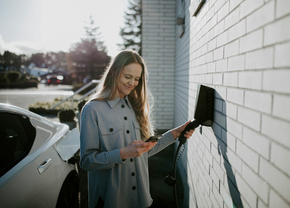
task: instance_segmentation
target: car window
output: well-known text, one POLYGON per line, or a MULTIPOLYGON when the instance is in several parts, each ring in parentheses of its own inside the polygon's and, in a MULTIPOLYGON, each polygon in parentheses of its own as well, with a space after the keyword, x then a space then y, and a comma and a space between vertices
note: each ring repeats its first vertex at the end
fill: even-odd
POLYGON ((12 168, 28 154, 32 146, 35 136, 35 129, 29 121, 28 117, 24 117, 20 115, 17 115, 9 113, 0 113, 0 177, 12 168))

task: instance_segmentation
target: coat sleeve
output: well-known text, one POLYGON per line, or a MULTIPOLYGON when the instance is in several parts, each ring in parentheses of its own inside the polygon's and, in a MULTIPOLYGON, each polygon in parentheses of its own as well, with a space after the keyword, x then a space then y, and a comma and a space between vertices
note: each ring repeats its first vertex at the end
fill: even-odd
POLYGON ((120 153, 120 149, 117 149, 109 151, 101 151, 101 141, 100 137, 101 135, 99 131, 96 111, 89 105, 85 105, 82 110, 81 116, 80 133, 80 167, 86 171, 95 170, 104 170, 113 168, 117 164, 124 163, 121 158, 120 153))

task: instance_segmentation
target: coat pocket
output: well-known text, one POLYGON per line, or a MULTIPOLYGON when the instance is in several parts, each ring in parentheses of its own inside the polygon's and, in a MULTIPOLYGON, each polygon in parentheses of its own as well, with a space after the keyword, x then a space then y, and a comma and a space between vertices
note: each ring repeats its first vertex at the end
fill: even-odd
POLYGON ((124 146, 124 143, 122 133, 122 126, 120 122, 112 122, 114 123, 103 124, 99 125, 100 130, 102 137, 103 142, 107 151, 108 151, 120 148, 124 146))

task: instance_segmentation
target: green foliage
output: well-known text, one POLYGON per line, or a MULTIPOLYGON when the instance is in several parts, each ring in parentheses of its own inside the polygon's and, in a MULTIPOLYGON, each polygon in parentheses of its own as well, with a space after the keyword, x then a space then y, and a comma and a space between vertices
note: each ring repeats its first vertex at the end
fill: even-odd
POLYGON ((22 76, 20 72, 16 71, 9 71, 5 73, 5 77, 8 83, 15 83, 20 80, 20 79, 22 76))
POLYGON ((80 113, 83 107, 86 103, 88 100, 83 100, 79 102, 78 105, 78 110, 80 113))
POLYGON ((38 87, 39 81, 37 77, 24 74, 23 75, 18 71, 8 71, 4 74, 0 74, 0 88, 23 88, 38 87))
MULTIPOLYGON (((57 98, 52 102, 38 102, 34 104, 30 105, 28 109, 33 112, 42 115, 57 115, 61 110, 70 109, 71 109, 71 101, 69 100, 64 102, 60 105, 54 108, 55 109, 49 109, 51 108, 60 102, 62 99, 57 98)), ((78 109, 77 108, 78 103, 75 99, 73 102, 73 109, 74 111, 78 109)))
POLYGON ((74 111, 75 110, 69 109, 63 109, 59 111, 58 114, 58 115, 60 122, 69 122, 74 121, 75 115, 76 115, 74 111))
POLYGON ((123 39, 124 43, 118 45, 123 49, 131 49, 136 50, 141 56, 142 46, 142 0, 129 0, 129 3, 128 12, 125 12, 125 24, 124 28, 121 28, 120 33, 120 34, 123 39))

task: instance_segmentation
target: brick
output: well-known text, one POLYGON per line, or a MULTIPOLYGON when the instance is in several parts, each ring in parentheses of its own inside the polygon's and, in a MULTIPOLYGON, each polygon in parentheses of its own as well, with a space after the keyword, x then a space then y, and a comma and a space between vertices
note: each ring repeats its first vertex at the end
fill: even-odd
POLYGON ((275 21, 275 22, 271 24, 266 26, 264 30, 264 45, 268 45, 277 43, 285 41, 290 40, 290 26, 289 28, 290 20, 290 16, 287 16, 287 17, 280 19, 282 20, 275 21))
POLYGON ((262 200, 258 198, 258 201, 257 208, 267 208, 268 207, 262 200))
POLYGON ((241 9, 240 13, 240 17, 241 19, 248 15, 260 7, 264 4, 264 0, 254 0, 256 1, 249 0, 245 0, 240 6, 241 9))
POLYGON ((231 11, 237 7, 239 4, 240 6, 240 3, 244 0, 231 0, 230 3, 230 11, 231 11))
POLYGON ((280 118, 284 119, 288 121, 290 121, 290 108, 289 110, 290 102, 290 97, 288 96, 278 95, 274 95, 273 102, 273 115, 280 118))
MULTIPOLYGON (((236 180, 238 189, 241 194, 242 197, 241 197, 243 201, 243 197, 244 198, 251 208, 252 207, 256 207, 256 204, 257 196, 254 191, 253 191, 242 177, 238 174, 236 174, 236 180)), ((243 207, 247 207, 247 203, 246 205, 244 201, 243 202, 243 207)))
POLYGON ((219 47, 226 44, 228 41, 228 31, 226 31, 224 32, 217 37, 216 40, 216 47, 219 47))
POLYGON ((263 44, 263 30, 261 29, 256 31, 255 31, 245 36, 240 39, 240 53, 242 53, 250 51, 257 49, 262 48, 263 44))
POLYGON ((274 140, 284 146, 290 148, 290 142, 289 138, 290 132, 290 123, 288 122, 283 121, 267 115, 262 115, 262 122, 261 133, 274 140))
POLYGON ((240 56, 230 57, 228 60, 228 71, 240 70, 244 70, 245 68, 245 55, 238 55, 240 56))
POLYGON ((239 72, 239 85, 237 85, 241 88, 251 89, 260 90, 262 89, 262 72, 251 71, 248 71, 244 72, 239 72))
POLYGON ((224 128, 226 128, 226 117, 222 114, 216 111, 215 112, 214 114, 215 122, 224 128))
POLYGON ((214 60, 218 60, 223 58, 224 56, 224 51, 223 47, 221 47, 215 50, 214 51, 214 60))
POLYGON ((227 59, 221 59, 223 60, 219 60, 215 62, 216 66, 216 72, 222 72, 227 71, 227 59))
POLYGON ((223 199, 219 192, 218 187, 217 189, 214 185, 213 188, 213 194, 218 204, 214 205, 216 206, 223 207, 223 199))
POLYGON ((269 114, 271 114, 272 106, 272 95, 268 93, 260 92, 249 91, 245 91, 245 106, 254 110, 262 112, 269 114))
POLYGON ((221 8, 217 13, 218 15, 217 14, 218 20, 219 23, 224 17, 228 15, 229 11, 229 1, 227 1, 221 8))
POLYGON ((223 85, 225 86, 236 87, 238 86, 238 73, 236 72, 233 72, 229 73, 225 73, 224 76, 224 81, 223 85))
POLYGON ((227 189, 222 183, 220 186, 220 193, 223 199, 225 204, 229 207, 235 207, 233 203, 233 200, 228 190, 228 186, 227 189))
POLYGON ((290 176, 290 160, 289 160, 285 158, 290 158, 290 151, 284 147, 275 143, 272 143, 271 148, 271 160, 270 160, 272 164, 273 164, 284 172, 289 178, 290 176))
POLYGON ((231 165, 237 172, 241 173, 242 169, 242 163, 243 163, 241 158, 237 155, 230 149, 227 149, 227 153, 228 161, 231 165))
POLYGON ((251 52, 247 53, 246 56, 246 69, 259 69, 272 68, 273 66, 273 49, 274 48, 270 47, 268 48, 267 48, 251 52))
POLYGON ((214 37, 215 37, 224 32, 225 23, 223 19, 222 21, 216 24, 213 29, 214 33, 214 37))
POLYGON ((249 32, 261 27, 271 22, 275 19, 274 12, 275 14, 275 2, 273 1, 271 1, 255 12, 249 16, 247 18, 247 32, 249 32))
POLYGON ((255 192, 263 201, 263 202, 267 203, 268 202, 268 198, 269 186, 266 182, 266 181, 260 178, 258 174, 251 170, 247 165, 243 165, 242 176, 243 178, 255 192))
POLYGON ((290 81, 289 83, 290 77, 290 71, 288 70, 268 70, 263 72, 263 90, 281 93, 286 93, 290 94, 290 81))
POLYGON ((227 118, 227 131, 236 137, 241 140, 242 138, 242 125, 234 120, 230 118, 227 118))
POLYGON ((234 119, 235 121, 237 118, 237 107, 236 105, 231 103, 227 103, 226 106, 226 115, 229 117, 234 119))
POLYGON ((229 29, 229 41, 235 40, 236 39, 244 35, 246 31, 246 21, 244 20, 241 21, 229 29))
POLYGON ((269 139, 262 135, 258 133, 258 132, 248 128, 244 128, 243 131, 243 142, 252 149, 260 155, 264 157, 265 159, 269 159, 270 151, 270 143, 269 139))
POLYGON ((249 166, 257 173, 258 171, 258 167, 259 155, 248 147, 241 142, 239 141, 237 141, 237 155, 249 166))
POLYGON ((279 18, 290 13, 290 1, 286 0, 277 0, 276 3, 276 18, 279 18))
POLYGON ((214 50, 217 46, 217 40, 215 37, 214 39, 208 42, 208 51, 210 51, 214 50))
MULTIPOLYGON (((240 21, 239 15, 240 13, 240 7, 237 8, 228 15, 225 19, 225 29, 227 29, 232 26, 236 24, 236 23, 240 21)), ((231 4, 232 0, 231 2, 230 0, 230 6, 231 4)))
POLYGON ((290 208, 290 205, 280 196, 276 193, 277 192, 271 189, 270 192, 269 203, 269 207, 277 207, 286 208, 290 208))
POLYGON ((260 174, 262 178, 266 180, 266 182, 270 184, 279 194, 280 195, 287 200, 288 204, 290 201, 289 195, 290 191, 290 178, 288 177, 276 168, 271 164, 262 158, 261 157, 260 164, 260 174))
POLYGON ((260 129, 260 125, 261 119, 260 113, 257 112, 252 110, 240 107, 238 107, 238 121, 239 121, 245 125, 257 131, 261 130, 260 129))
POLYGON ((282 44, 275 46, 275 55, 274 66, 277 67, 290 67, 289 50, 290 52, 290 42, 284 44, 282 44))
POLYGON ((231 43, 226 45, 225 48, 225 53, 224 51, 225 55, 224 55, 225 57, 226 58, 232 56, 238 55, 239 53, 239 40, 235 40, 237 41, 231 42, 231 43))
POLYGON ((243 90, 235 89, 228 88, 227 91, 227 100, 234 103, 241 105, 243 105, 244 99, 244 92, 243 90))

